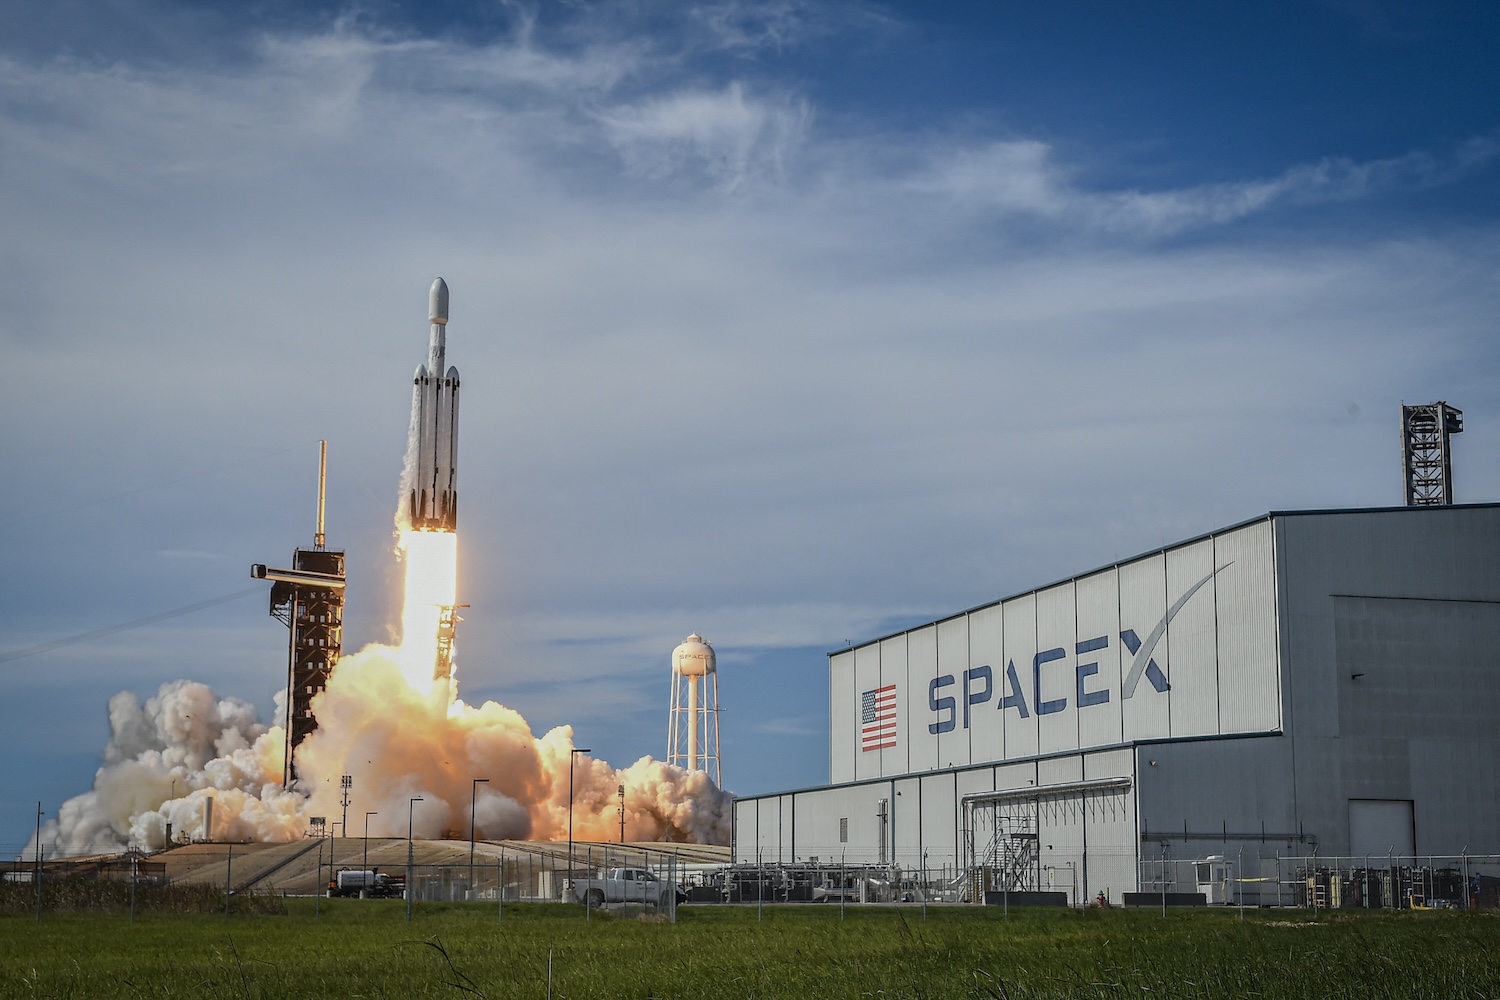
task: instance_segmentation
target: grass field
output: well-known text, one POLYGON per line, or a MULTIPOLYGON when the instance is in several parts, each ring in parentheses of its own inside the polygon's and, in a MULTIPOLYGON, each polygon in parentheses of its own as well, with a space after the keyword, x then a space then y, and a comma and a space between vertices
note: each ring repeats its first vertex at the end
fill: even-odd
POLYGON ((586 924, 582 907, 558 905, 508 905, 501 921, 493 904, 419 904, 409 925, 403 901, 332 900, 290 899, 281 914, 183 915, 54 914, 0 916, 0 997, 136 998, 473 997, 499 998, 692 997, 820 998, 825 997, 1308 997, 1500 997, 1500 917, 1485 912, 1361 913, 1250 912, 1242 922, 1235 911, 1021 911, 966 907, 866 908, 811 905, 767 907, 760 920, 755 907, 683 906, 675 926, 652 918, 597 914, 586 924))

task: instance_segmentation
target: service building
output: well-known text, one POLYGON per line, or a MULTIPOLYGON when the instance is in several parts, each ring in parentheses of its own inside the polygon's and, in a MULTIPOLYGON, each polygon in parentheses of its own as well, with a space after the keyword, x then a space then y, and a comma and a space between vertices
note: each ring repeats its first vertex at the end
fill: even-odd
POLYGON ((1243 857, 1246 872, 1277 856, 1500 854, 1500 504, 1278 512, 829 655, 830 785, 738 800, 735 817, 735 861, 789 864, 833 860, 959 874, 983 868, 1010 887, 1119 895, 1149 886, 1156 859, 1243 857))

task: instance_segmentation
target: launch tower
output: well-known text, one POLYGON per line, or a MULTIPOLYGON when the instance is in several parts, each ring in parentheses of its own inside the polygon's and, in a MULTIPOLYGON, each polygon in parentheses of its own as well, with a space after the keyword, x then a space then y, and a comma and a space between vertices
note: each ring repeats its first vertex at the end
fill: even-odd
POLYGON ((283 622, 290 629, 286 707, 287 714, 284 774, 284 786, 289 787, 296 781, 295 752, 299 744, 318 727, 311 706, 312 698, 324 689, 341 652, 345 589, 345 552, 325 549, 326 441, 322 441, 320 451, 317 523, 313 549, 294 549, 291 569, 272 569, 262 564, 252 565, 252 577, 274 581, 270 593, 270 615, 283 622))

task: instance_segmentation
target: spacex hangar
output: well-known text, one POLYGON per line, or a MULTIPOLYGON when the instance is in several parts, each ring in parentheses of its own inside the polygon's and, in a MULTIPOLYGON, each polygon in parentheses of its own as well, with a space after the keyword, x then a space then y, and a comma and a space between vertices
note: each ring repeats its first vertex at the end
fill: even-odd
POLYGON ((1278 859, 1500 855, 1500 504, 1438 504, 1386 508, 1278 512, 829 654, 829 785, 737 800, 733 859, 740 865, 880 867, 974 890, 1068 890, 1071 902, 1102 892, 1115 904, 1127 893, 1202 889, 1172 861, 1227 857, 1244 876, 1235 894, 1255 902, 1280 889, 1278 859))

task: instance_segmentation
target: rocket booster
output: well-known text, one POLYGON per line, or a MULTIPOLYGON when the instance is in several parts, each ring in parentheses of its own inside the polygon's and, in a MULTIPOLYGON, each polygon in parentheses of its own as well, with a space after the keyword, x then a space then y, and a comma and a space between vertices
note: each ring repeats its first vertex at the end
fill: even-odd
POLYGON ((409 503, 409 518, 412 529, 456 531, 456 465, 459 374, 456 367, 447 368, 445 374, 445 334, 449 308, 449 292, 446 284, 440 276, 431 286, 429 298, 430 331, 427 363, 417 367, 413 382, 412 421, 418 433, 409 503))

